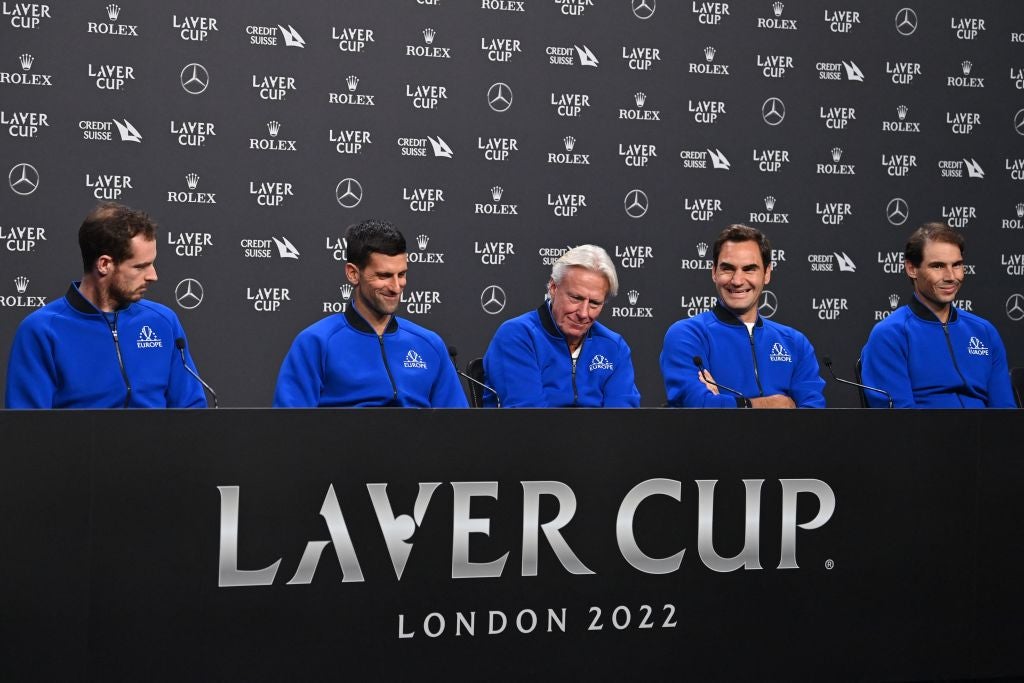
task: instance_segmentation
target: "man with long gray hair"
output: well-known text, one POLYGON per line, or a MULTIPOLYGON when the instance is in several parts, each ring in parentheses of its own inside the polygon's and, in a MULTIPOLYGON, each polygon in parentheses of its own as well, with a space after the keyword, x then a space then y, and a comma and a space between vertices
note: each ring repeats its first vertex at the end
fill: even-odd
MULTIPOLYGON (((484 356, 486 382, 497 391, 502 407, 638 407, 641 397, 635 383, 630 349, 624 338, 596 321, 606 302, 618 292, 618 280, 614 265, 604 249, 587 243, 569 250, 554 264, 547 288, 547 299, 536 309, 505 322, 497 330, 484 356)), ((487 391, 484 402, 496 403, 487 391)))

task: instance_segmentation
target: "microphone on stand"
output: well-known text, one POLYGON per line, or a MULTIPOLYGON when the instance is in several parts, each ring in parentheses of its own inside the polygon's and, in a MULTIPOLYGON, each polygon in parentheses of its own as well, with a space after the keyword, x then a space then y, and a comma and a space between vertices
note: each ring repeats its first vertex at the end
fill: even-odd
POLYGON ((211 395, 213 399, 214 408, 218 408, 218 401, 216 393, 211 386, 206 383, 192 368, 188 366, 185 356, 185 340, 181 337, 175 338, 175 346, 179 352, 184 369, 196 379, 211 395))
POLYGON ((823 364, 827 367, 833 379, 841 383, 861 388, 867 390, 876 392, 885 395, 888 401, 888 408, 892 409, 894 405, 892 397, 890 393, 883 389, 870 386, 837 377, 833 371, 832 366, 832 360, 828 355, 822 357, 823 364))
POLYGON ((716 387, 724 390, 734 395, 742 401, 743 407, 752 408, 752 402, 745 395, 738 391, 729 387, 717 383, 710 379, 710 376, 704 367, 702 359, 699 355, 695 355, 692 360, 698 369, 703 381, 716 387))
POLYGON ((489 392, 495 397, 496 403, 496 407, 501 408, 500 396, 495 389, 464 372, 459 369, 455 361, 457 354, 456 347, 449 345, 447 349, 457 373, 462 377, 489 392))

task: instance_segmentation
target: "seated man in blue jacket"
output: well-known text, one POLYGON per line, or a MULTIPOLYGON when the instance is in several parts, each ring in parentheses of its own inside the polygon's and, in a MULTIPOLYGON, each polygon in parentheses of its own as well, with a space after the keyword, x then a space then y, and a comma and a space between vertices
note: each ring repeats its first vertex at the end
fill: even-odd
MULTIPOLYGON (((637 407, 641 397, 635 383, 630 348, 622 337, 596 321, 608 299, 617 293, 618 281, 614 265, 605 250, 593 245, 582 245, 569 250, 553 266, 546 299, 537 309, 504 322, 497 330, 484 356, 485 378, 498 393, 501 407, 637 407)), ((497 404, 490 392, 485 392, 485 405, 497 404)))
POLYGON ((725 228, 714 242, 712 276, 719 298, 713 309, 691 318, 678 321, 670 327, 665 337, 660 362, 669 405, 684 407, 730 408, 765 408, 824 407, 823 386, 814 350, 807 337, 795 329, 764 318, 759 313, 760 295, 772 276, 771 247, 766 236, 756 229, 736 224, 725 228))
POLYGON ((185 368, 196 370, 186 350, 184 330, 175 313, 164 305, 143 300, 149 286, 156 281, 157 225, 146 213, 110 201, 96 206, 84 220, 77 234, 84 268, 81 282, 72 282, 64 296, 27 316, 16 332, 9 358, 5 399, 7 408, 196 408, 207 406, 202 384, 185 368))
POLYGON ((390 222, 371 219, 347 228, 345 277, 354 288, 350 302, 343 313, 331 315, 306 328, 296 337, 280 368, 273 403, 275 407, 355 406, 468 407, 468 402, 455 367, 440 336, 410 321, 394 316, 406 284, 407 270, 406 240, 390 222))
MULTIPOLYGON (((983 318, 953 305, 964 279, 964 236, 943 223, 933 222, 922 225, 910 237, 905 247, 904 268, 914 287, 913 299, 874 326, 861 355, 863 382, 891 393, 894 408, 1016 408, 1009 373, 1005 347, 995 327, 983 318)), ((870 391, 866 396, 871 407, 885 407, 889 400, 870 391)))

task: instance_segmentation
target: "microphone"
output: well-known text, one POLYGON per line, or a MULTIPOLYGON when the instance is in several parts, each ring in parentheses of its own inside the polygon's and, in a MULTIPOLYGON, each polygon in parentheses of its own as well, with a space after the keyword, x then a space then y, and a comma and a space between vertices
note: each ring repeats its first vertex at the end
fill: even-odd
POLYGON ((448 344, 447 349, 449 354, 455 367, 457 374, 494 395, 496 402, 496 407, 500 408, 501 406, 500 397, 497 391, 493 388, 459 369, 455 362, 457 354, 456 348, 448 344))
POLYGON ((185 340, 181 337, 175 338, 175 346, 179 352, 184 369, 196 379, 212 396, 214 404, 214 408, 218 408, 218 401, 216 393, 211 386, 206 383, 192 368, 188 366, 185 356, 185 340))
POLYGON ((743 407, 752 408, 752 402, 745 395, 738 391, 729 387, 717 383, 708 378, 710 374, 705 370, 702 359, 699 355, 694 355, 693 361, 700 373, 702 380, 720 389, 722 389, 734 395, 742 401, 743 407))
POLYGON ((884 389, 878 388, 855 382, 840 378, 836 376, 832 368, 832 361, 830 356, 822 356, 822 361, 829 371, 833 379, 841 383, 880 393, 886 396, 888 400, 888 408, 892 409, 894 404, 891 394, 884 389))

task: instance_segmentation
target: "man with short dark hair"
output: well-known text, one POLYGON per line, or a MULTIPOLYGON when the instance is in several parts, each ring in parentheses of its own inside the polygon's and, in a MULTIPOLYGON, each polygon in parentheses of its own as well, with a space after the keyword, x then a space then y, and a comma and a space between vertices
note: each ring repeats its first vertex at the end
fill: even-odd
MULTIPOLYGON (((538 308, 503 323, 496 332, 484 356, 485 379, 497 391, 502 407, 639 407, 640 395, 635 383, 630 347, 622 337, 596 321, 607 301, 618 292, 618 280, 614 265, 604 248, 587 244, 570 249, 554 263, 549 281, 546 300, 538 308)), ((485 405, 498 405, 491 392, 484 392, 485 405)))
POLYGON ((759 316, 760 297, 772 274, 771 247, 768 239, 760 230, 735 223, 726 227, 714 242, 712 276, 719 299, 713 309, 691 318, 678 321, 671 326, 665 336, 660 362, 669 405, 683 407, 734 408, 767 408, 824 407, 823 386, 814 350, 807 337, 795 329, 759 316), (729 387, 742 395, 737 396, 719 387, 729 387))
POLYGON ((202 384, 183 367, 182 354, 192 371, 196 369, 184 346, 185 334, 176 314, 164 305, 142 300, 150 284, 156 281, 156 225, 146 213, 113 202, 97 205, 87 216, 78 232, 84 270, 81 282, 73 282, 64 297, 28 315, 18 327, 9 357, 5 398, 7 408, 124 408, 206 407, 202 384), (176 347, 180 338, 182 351, 176 347))
MULTIPOLYGON (((953 304, 964 281, 964 237, 941 221, 924 224, 912 233, 905 247, 904 270, 913 283, 914 292, 912 300, 875 325, 861 354, 863 383, 884 389, 891 394, 893 408, 1015 408, 1016 404, 1010 380, 1005 347, 995 327, 988 321, 953 304)), ((866 397, 870 407, 888 406, 888 399, 868 391, 866 397)))
POLYGON ((467 407, 468 403, 457 372, 442 338, 426 328, 394 315, 406 285, 407 267, 406 243, 402 234, 390 222, 371 219, 347 228, 345 278, 354 287, 350 302, 343 313, 331 315, 306 328, 296 337, 280 368, 273 403, 275 407, 358 406, 467 407))

